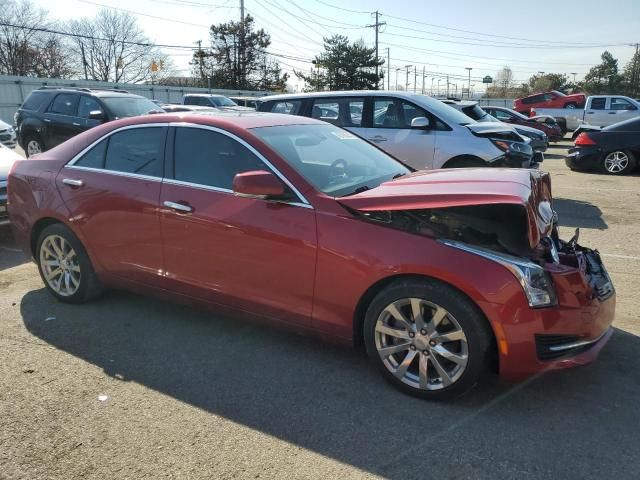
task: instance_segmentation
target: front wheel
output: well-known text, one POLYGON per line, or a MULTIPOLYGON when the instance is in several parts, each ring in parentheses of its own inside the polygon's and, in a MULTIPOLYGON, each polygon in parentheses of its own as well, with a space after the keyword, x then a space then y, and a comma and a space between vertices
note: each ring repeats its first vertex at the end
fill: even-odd
POLYGON ((364 324, 364 340, 368 356, 381 370, 384 376, 399 389, 414 396, 431 399, 449 398, 461 395, 473 387, 489 364, 492 334, 486 320, 473 303, 462 294, 453 288, 437 281, 425 279, 396 282, 384 289, 374 298, 367 311, 364 324))
POLYGON ((607 154, 603 157, 602 164, 603 170, 607 173, 613 175, 622 175, 627 174, 634 170, 636 165, 636 161, 631 152, 620 150, 614 151, 607 154))
POLYGON ((41 233, 37 242, 36 259, 41 277, 50 293, 59 300, 68 303, 83 303, 96 297, 101 293, 102 287, 95 273, 88 255, 80 241, 67 227, 61 224, 54 224, 45 228, 41 233))

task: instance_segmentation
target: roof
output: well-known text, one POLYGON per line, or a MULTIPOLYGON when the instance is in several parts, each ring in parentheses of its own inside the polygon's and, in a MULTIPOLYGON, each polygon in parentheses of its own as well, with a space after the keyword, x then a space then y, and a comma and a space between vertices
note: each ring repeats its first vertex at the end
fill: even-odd
POLYGON ((228 98, 221 94, 198 93, 197 93, 188 93, 184 94, 184 97, 190 96, 195 97, 203 97, 210 98, 214 97, 219 98, 228 98))
POLYGON ((325 122, 305 117, 283 114, 257 112, 252 110, 242 111, 218 111, 209 110, 205 111, 199 111, 177 112, 145 115, 108 122, 114 129, 122 126, 138 124, 182 122, 213 126, 227 129, 232 128, 248 129, 252 128, 287 125, 312 124, 325 124, 325 122))
POLYGON ((417 93, 402 91, 376 90, 355 90, 351 91, 327 91, 289 94, 271 95, 262 97, 258 100, 262 102, 276 100, 284 100, 295 99, 314 98, 323 97, 321 98, 334 97, 372 96, 376 95, 378 96, 391 95, 400 98, 410 99, 414 97, 427 97, 429 96, 417 93))

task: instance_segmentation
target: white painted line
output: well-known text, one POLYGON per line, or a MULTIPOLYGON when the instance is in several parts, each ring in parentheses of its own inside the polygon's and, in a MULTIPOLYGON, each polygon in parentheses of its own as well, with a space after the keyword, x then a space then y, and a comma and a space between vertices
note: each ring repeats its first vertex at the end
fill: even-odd
POLYGON ((627 259, 636 260, 640 260, 640 257, 636 256, 622 255, 615 254, 611 254, 601 253, 601 256, 611 257, 616 258, 627 259))
POLYGON ((553 186, 553 190, 555 191, 559 189, 571 189, 575 190, 596 191, 611 191, 620 192, 635 193, 639 193, 638 190, 628 190, 612 188, 602 188, 594 187, 590 188, 586 187, 578 187, 562 186, 558 186, 557 184, 553 186))

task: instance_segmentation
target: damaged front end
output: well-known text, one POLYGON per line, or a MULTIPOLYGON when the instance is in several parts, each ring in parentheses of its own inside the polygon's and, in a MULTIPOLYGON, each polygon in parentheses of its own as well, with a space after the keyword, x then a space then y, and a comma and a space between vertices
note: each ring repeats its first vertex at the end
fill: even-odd
POLYGON ((523 170, 516 174, 500 174, 480 183, 477 171, 468 170, 466 181, 436 174, 425 178, 424 174, 399 180, 393 189, 394 181, 380 187, 390 191, 376 198, 374 191, 339 200, 345 208, 364 220, 407 232, 432 238, 448 246, 484 257, 502 265, 510 271, 522 286, 530 307, 545 307, 562 303, 576 303, 554 287, 574 275, 568 290, 577 291, 576 281, 586 297, 604 300, 613 294, 613 286, 597 251, 577 245, 577 235, 569 241, 562 241, 558 236, 557 217, 553 211, 549 176, 545 173, 523 170), (422 197, 417 195, 417 185, 424 186, 422 197), (490 188, 479 188, 479 184, 490 188), (480 196, 479 190, 486 192, 480 196))

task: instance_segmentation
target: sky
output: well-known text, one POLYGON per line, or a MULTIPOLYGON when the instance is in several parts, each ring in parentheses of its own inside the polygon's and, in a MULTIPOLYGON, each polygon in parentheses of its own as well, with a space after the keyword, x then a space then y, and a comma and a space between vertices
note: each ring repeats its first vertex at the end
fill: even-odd
MULTIPOLYGON (((369 46, 375 46, 375 29, 367 26, 375 23, 375 11, 379 11, 379 22, 386 22, 379 32, 379 55, 386 60, 388 48, 391 70, 390 79, 393 90, 397 75, 399 85, 405 85, 409 65, 409 89, 415 89, 414 78, 420 91, 424 77, 426 93, 439 84, 443 90, 448 74, 450 82, 460 89, 468 85, 468 71, 464 68, 470 66, 472 91, 482 90, 482 76, 494 76, 504 65, 512 68, 515 81, 524 82, 535 72, 563 73, 580 80, 592 65, 599 64, 601 52, 608 50, 617 58, 621 69, 634 54, 636 42, 640 42, 640 0, 589 0, 557 2, 546 1, 492 0, 418 1, 398 0, 245 0, 245 13, 253 15, 257 26, 263 28, 271 35, 272 43, 268 50, 274 54, 284 70, 291 74, 290 84, 294 89, 302 87, 292 70, 310 71, 312 58, 322 51, 322 38, 338 33, 346 35, 353 41, 361 39, 369 46)), ((240 19, 240 0, 32 0, 49 11, 52 19, 64 20, 86 16, 91 18, 102 7, 126 10, 135 15, 147 36, 155 43, 195 47, 197 41, 208 42, 210 25, 240 19)), ((191 54, 187 49, 167 49, 181 75, 189 74, 191 54)))

